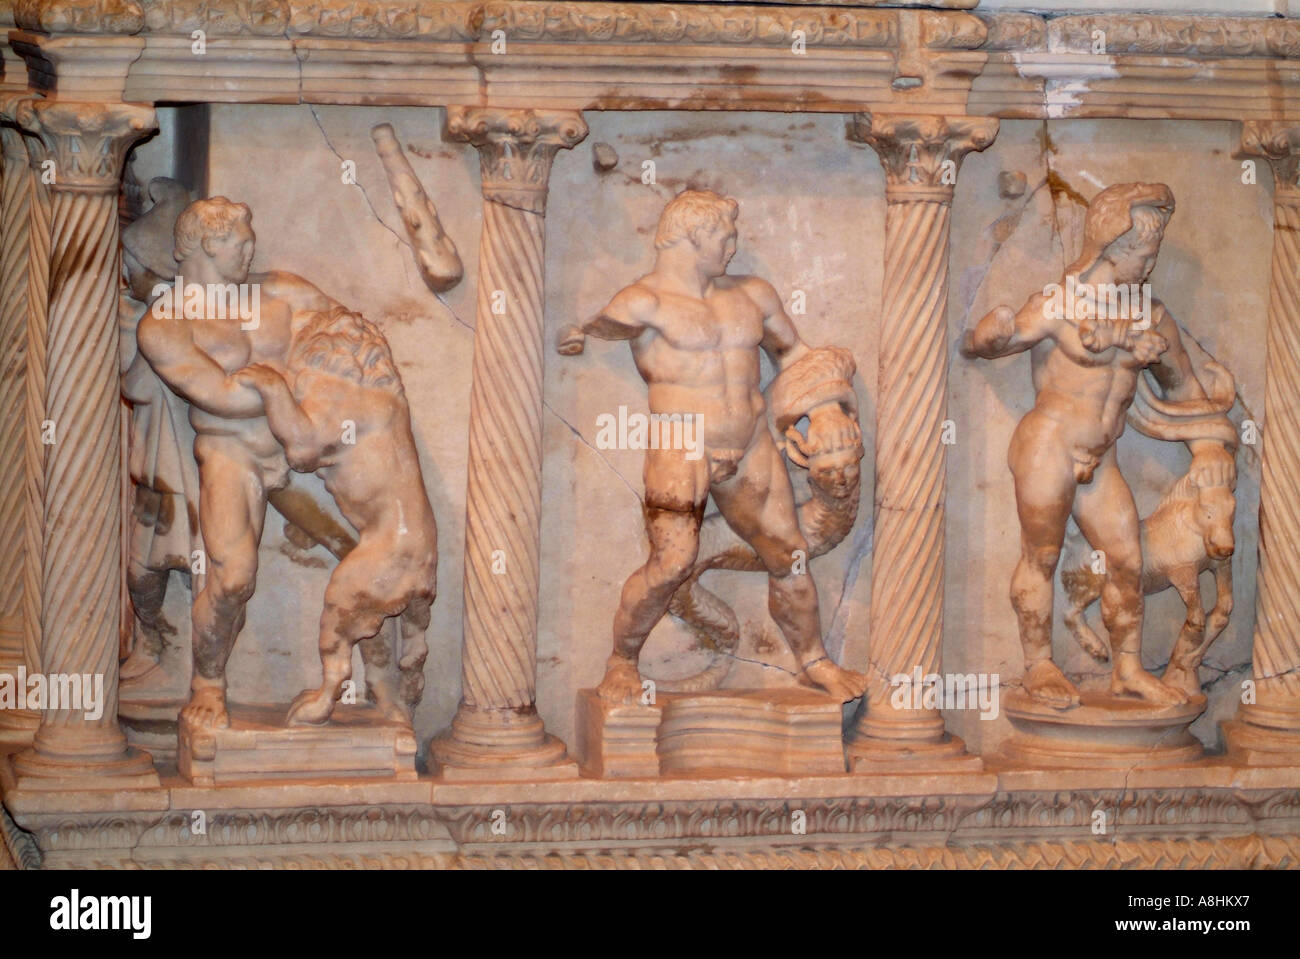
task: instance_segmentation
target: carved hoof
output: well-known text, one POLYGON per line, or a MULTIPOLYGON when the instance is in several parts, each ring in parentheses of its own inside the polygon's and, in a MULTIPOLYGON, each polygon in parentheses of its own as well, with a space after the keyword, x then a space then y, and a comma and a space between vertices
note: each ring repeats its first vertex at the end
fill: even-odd
POLYGON ((1161 678, 1161 682, 1166 686, 1182 691, 1190 698, 1201 693, 1198 671, 1195 667, 1187 667, 1171 662, 1161 678))

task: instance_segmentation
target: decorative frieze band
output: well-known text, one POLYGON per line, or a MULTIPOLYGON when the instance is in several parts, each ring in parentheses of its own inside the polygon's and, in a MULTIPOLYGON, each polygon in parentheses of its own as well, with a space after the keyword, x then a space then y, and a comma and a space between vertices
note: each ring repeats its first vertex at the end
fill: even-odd
POLYGON ((995 797, 910 796, 854 799, 710 800, 665 803, 637 801, 508 804, 506 832, 492 828, 494 805, 364 804, 315 808, 239 808, 211 812, 204 836, 191 833, 192 818, 185 810, 18 814, 22 832, 7 825, 0 811, 0 836, 9 841, 23 867, 177 867, 364 863, 372 867, 498 868, 503 867, 587 868, 724 866, 730 868, 814 867, 1079 868, 1296 867, 1300 862, 1300 836, 1296 830, 1294 790, 1218 790, 1208 797, 1192 789, 1002 793, 995 797), (1092 810, 1105 807, 1116 825, 1113 836, 1091 836, 1092 810), (789 818, 795 808, 806 813, 806 834, 792 837, 789 818), (1173 822, 1196 831, 1182 836, 1158 835, 1173 822))
POLYGON ((920 15, 925 46, 934 49, 974 49, 1096 54, 1099 32, 1104 37, 1105 55, 1143 54, 1206 57, 1300 58, 1300 22, 1292 19, 1119 13, 1066 16, 1051 19, 1022 12, 961 12, 976 5, 970 0, 929 0, 922 11, 877 8, 861 0, 853 6, 698 4, 592 2, 585 0, 374 0, 155 0, 5 0, 0 3, 0 23, 49 33, 186 35, 199 28, 211 36, 305 37, 487 41, 499 30, 514 40, 595 43, 664 43, 788 45, 798 38, 811 47, 889 47, 898 44, 900 17, 920 15))

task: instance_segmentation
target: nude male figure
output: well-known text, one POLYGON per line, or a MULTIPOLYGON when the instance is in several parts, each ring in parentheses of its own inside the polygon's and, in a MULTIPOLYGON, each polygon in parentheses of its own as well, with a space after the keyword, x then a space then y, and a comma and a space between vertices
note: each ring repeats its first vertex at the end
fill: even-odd
MULTIPOLYGON (((402 653, 399 665, 406 687, 401 702, 379 700, 380 710, 391 720, 410 724, 409 708, 419 701, 427 649, 424 637, 436 591, 437 549, 435 520, 424 485, 402 384, 387 344, 379 330, 358 314, 340 308, 314 314, 297 333, 285 376, 271 364, 254 363, 235 373, 233 379, 258 391, 265 404, 267 421, 294 470, 318 473, 348 521, 359 531, 358 542, 333 571, 326 589, 319 640, 324 680, 319 688, 305 690, 295 699, 288 716, 289 723, 321 723, 329 719, 344 682, 352 676, 352 646, 379 633, 388 617, 401 616, 402 653)), ((382 695, 372 684, 372 697, 382 695)))
MULTIPOLYGON (((583 352, 585 336, 629 341, 637 367, 648 386, 651 413, 700 417, 705 455, 691 459, 683 449, 648 449, 644 463, 645 517, 651 556, 626 582, 614 623, 614 648, 598 693, 609 701, 632 701, 643 692, 637 662, 649 632, 665 613, 673 593, 689 574, 697 556, 701 519, 710 493, 728 524, 757 551, 769 575, 769 609, 801 667, 802 679, 847 702, 862 695, 867 679, 832 662, 822 645, 817 591, 812 576, 795 559, 808 556, 808 545, 798 525, 793 493, 784 462, 769 432, 760 385, 760 348, 783 370, 808 352, 771 285, 756 277, 725 274, 736 247, 737 201, 708 191, 686 190, 670 201, 661 215, 655 239, 657 258, 653 270, 615 295, 608 305, 585 325, 562 330, 558 350, 567 356, 583 352)), ((854 427, 843 418, 810 414, 809 443, 840 448, 851 446, 856 438, 837 435, 854 427)))
POLYGON ((289 273, 248 274, 255 243, 249 208, 220 196, 188 205, 175 224, 175 257, 185 284, 258 284, 261 314, 245 324, 238 316, 185 318, 178 303, 170 315, 152 309, 141 319, 137 333, 138 348, 164 382, 190 404, 190 420, 196 434, 194 452, 199 468, 199 521, 207 559, 206 581, 192 608, 194 670, 190 700, 180 715, 194 727, 227 727, 226 664, 245 619, 245 607, 253 593, 268 494, 288 485, 290 471, 280 444, 267 426, 261 395, 249 385, 232 380, 228 374, 259 361, 282 369, 292 341, 294 316, 305 310, 325 310, 339 305, 307 281, 289 273))
MULTIPOLYGON (((1171 314, 1152 298, 1152 317, 1073 318, 1058 315, 1047 295, 1035 293, 1018 312, 1002 305, 985 316, 963 341, 963 353, 990 359, 1030 350, 1036 405, 1017 425, 1007 458, 1014 479, 1021 533, 1021 556, 1010 587, 1026 661, 1025 689, 1032 697, 1061 710, 1080 704, 1079 692, 1052 661, 1053 579, 1070 515, 1092 547, 1105 557, 1106 581, 1101 595, 1102 617, 1113 649, 1110 691, 1164 704, 1186 703, 1188 694, 1155 678, 1142 667, 1140 657, 1144 606, 1139 520, 1132 493, 1118 466, 1115 449, 1143 369, 1148 367, 1169 400, 1205 399, 1171 314)), ((1086 214, 1084 252, 1063 278, 1092 286, 1145 283, 1154 267, 1166 225, 1175 208, 1172 194, 1165 185, 1132 183, 1111 186, 1097 195, 1086 214)), ((1188 444, 1206 454, 1206 469, 1229 475, 1236 467, 1221 443, 1188 444)))

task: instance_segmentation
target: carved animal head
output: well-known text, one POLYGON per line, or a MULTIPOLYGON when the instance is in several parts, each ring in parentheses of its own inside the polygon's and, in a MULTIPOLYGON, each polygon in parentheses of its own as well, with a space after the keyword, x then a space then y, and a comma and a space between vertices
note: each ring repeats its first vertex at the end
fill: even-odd
POLYGON ((1235 496, 1231 488, 1225 484, 1198 488, 1194 507, 1196 521, 1201 533, 1207 556, 1217 561, 1232 556, 1235 546, 1233 527, 1235 516, 1235 496))
POLYGON ((404 396, 403 387, 386 339, 375 325, 360 315, 342 307, 315 312, 295 335, 289 358, 290 371, 308 368, 332 374, 364 386, 380 389, 399 397, 404 396))

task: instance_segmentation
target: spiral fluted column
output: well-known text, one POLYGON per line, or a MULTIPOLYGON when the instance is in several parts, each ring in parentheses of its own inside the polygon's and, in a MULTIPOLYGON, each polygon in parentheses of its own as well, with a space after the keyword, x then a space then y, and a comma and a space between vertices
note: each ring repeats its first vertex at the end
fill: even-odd
POLYGON ((156 126, 152 108, 120 104, 39 101, 26 101, 19 110, 19 122, 42 141, 52 163, 50 284, 46 352, 45 414, 50 436, 44 461, 41 664, 48 677, 77 675, 103 684, 96 716, 84 708, 45 708, 32 750, 15 757, 14 767, 24 788, 61 788, 66 785, 143 786, 159 783, 149 755, 128 748, 117 721, 118 652, 122 570, 121 447, 116 313, 120 266, 117 196, 125 153, 133 142, 156 126))
POLYGON ((1234 757, 1250 762, 1300 764, 1300 182, 1300 126, 1254 121, 1243 124, 1242 153, 1267 158, 1274 172, 1274 231, 1266 348, 1266 378, 1259 521, 1259 562, 1256 592, 1256 622, 1253 643, 1254 702, 1239 705, 1236 721, 1225 723, 1226 744, 1234 757))
POLYGON ((534 704, 540 563, 545 202, 554 154, 583 140, 588 130, 579 112, 450 107, 445 138, 469 142, 480 151, 483 209, 469 424, 462 684, 462 700, 451 728, 430 747, 444 775, 465 778, 519 774, 564 776, 577 775, 563 743, 548 734, 534 704))
POLYGON ((43 142, 29 135, 25 140, 31 168, 28 231, 30 250, 27 266, 27 338, 24 415, 24 476, 25 494, 22 530, 24 545, 23 588, 23 633, 25 657, 31 668, 40 669, 42 584, 44 548, 44 477, 46 446, 42 435, 45 418, 50 255, 51 251, 51 199, 49 189, 40 176, 47 154, 43 142))
MULTIPOLYGON (((6 95, 0 103, 0 144, 3 148, 3 178, 0 182, 0 526, 9 545, 0 551, 0 671, 25 682, 25 673, 35 672, 39 666, 27 656, 24 625, 24 575, 27 556, 23 527, 26 508, 25 458, 25 416, 28 356, 28 265, 31 253, 29 226, 33 187, 27 151, 20 131, 10 123, 16 98, 6 95)), ((0 744, 29 744, 40 719, 35 710, 0 709, 0 744)))
POLYGON ((967 761, 962 741, 947 734, 938 708, 895 708, 890 701, 894 676, 939 673, 943 633, 946 448, 941 441, 947 396, 947 315, 950 206, 960 162, 968 152, 989 146, 999 126, 992 118, 884 116, 857 115, 851 136, 874 147, 885 170, 887 208, 883 297, 875 438, 875 514, 867 691, 845 746, 854 769, 886 762, 967 761))

